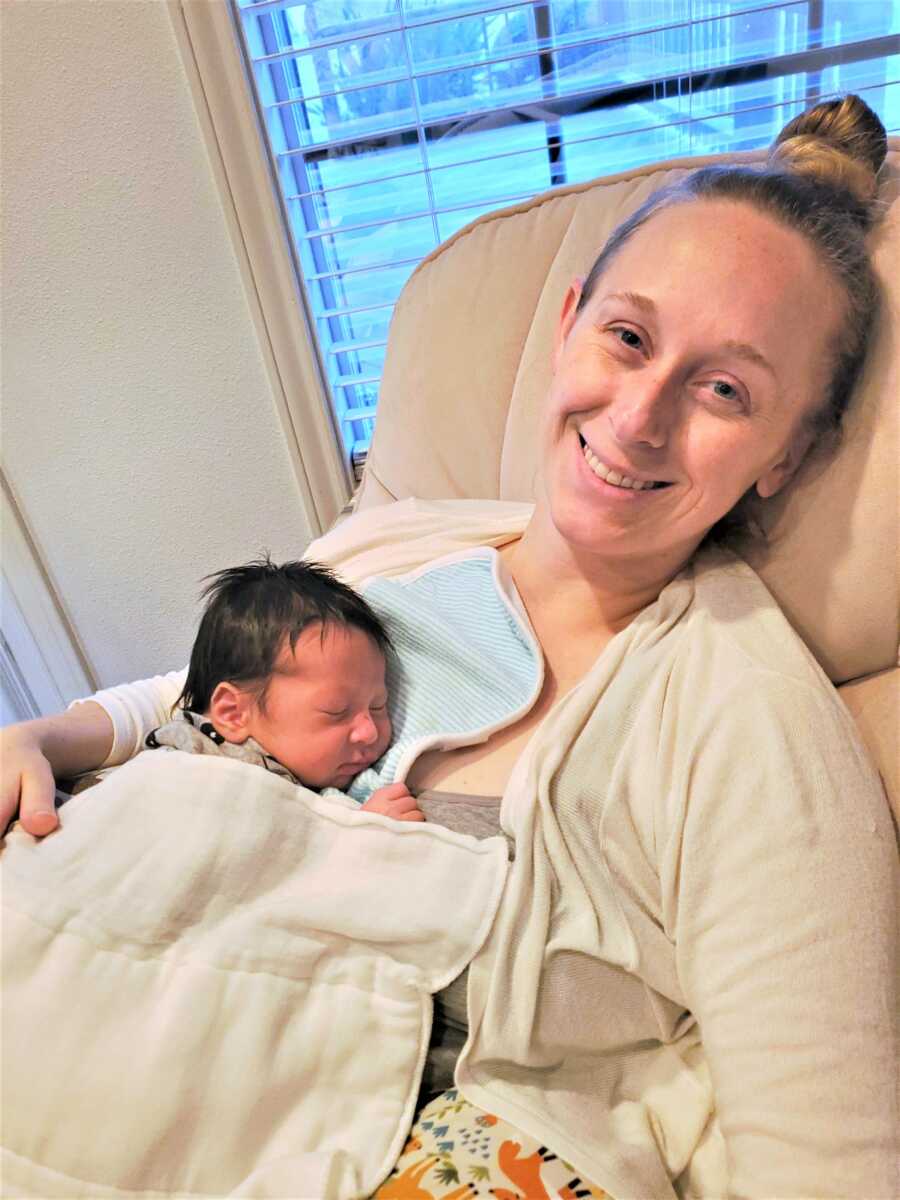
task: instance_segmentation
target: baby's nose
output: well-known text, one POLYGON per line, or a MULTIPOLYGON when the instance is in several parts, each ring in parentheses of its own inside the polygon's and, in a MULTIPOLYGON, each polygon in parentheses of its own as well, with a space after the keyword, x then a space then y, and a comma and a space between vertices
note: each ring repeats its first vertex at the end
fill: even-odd
POLYGON ((369 713, 359 715, 354 725, 351 735, 351 740, 357 743, 365 745, 370 744, 376 740, 378 735, 377 728, 374 721, 369 713))

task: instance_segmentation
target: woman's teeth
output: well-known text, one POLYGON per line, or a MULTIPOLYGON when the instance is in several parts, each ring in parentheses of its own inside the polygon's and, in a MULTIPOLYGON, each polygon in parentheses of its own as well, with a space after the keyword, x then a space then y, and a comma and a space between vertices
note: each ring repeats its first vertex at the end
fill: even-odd
POLYGON ((583 449, 585 459, 594 474, 613 486, 625 489, 640 490, 647 490, 659 486, 653 481, 638 481, 629 476, 622 476, 617 472, 608 468, 594 455, 589 446, 585 442, 583 449))

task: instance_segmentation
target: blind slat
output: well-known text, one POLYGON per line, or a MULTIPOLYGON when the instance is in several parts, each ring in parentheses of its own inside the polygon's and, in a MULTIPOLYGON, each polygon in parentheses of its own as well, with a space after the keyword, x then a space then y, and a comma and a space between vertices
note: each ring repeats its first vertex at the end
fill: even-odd
MULTIPOLYGON (((707 26, 757 14, 794 11, 800 16, 808 7, 808 0, 777 0, 773 4, 755 8, 745 13, 701 17, 693 21, 687 18, 629 31, 555 38, 538 38, 527 44, 494 56, 482 55, 472 59, 452 61, 444 60, 435 65, 398 65, 379 74, 374 72, 362 81, 303 94, 302 101, 308 103, 328 97, 343 95, 406 80, 417 81, 469 69, 478 69, 511 64, 549 53, 555 54, 575 50, 598 52, 614 47, 620 43, 653 38, 669 33, 703 31, 707 26)), ((264 66, 277 62, 291 62, 332 47, 319 46, 300 50, 289 50, 253 59, 254 65, 264 66)), ((269 107, 273 110, 296 102, 290 99, 276 101, 269 107)), ((400 30, 388 30, 372 37, 399 36, 400 30)), ((760 54, 747 52, 746 59, 758 58, 760 54)))
MULTIPOLYGON (((351 182, 285 196, 289 201, 323 200, 346 192, 404 179, 420 179, 429 173, 433 175, 462 168, 494 164, 499 161, 538 154, 538 149, 518 149, 498 152, 394 174, 370 177, 360 182, 351 182)), ((657 123, 634 127, 626 131, 566 138, 567 147, 586 146, 615 139, 626 139, 635 135, 661 129, 673 129, 699 123, 698 117, 686 116, 662 124, 657 123)), ((716 112, 716 118, 729 118, 749 112, 775 108, 780 106, 742 104, 740 108, 723 109, 716 112)), ((900 72, 896 77, 874 87, 896 86, 900 81, 900 72)), ((319 231, 323 234, 336 231, 323 225, 319 231)), ((413 214, 404 214, 404 218, 424 215, 420 212, 413 214)), ((340 231, 364 226, 341 226, 340 231)), ((384 217, 385 224, 400 218, 384 217)), ((854 89, 861 93, 872 88, 861 87, 854 89)))
POLYGON ((366 341, 359 341, 333 342, 328 348, 329 355, 344 354, 364 350, 383 347, 387 344, 385 339, 380 340, 366 341))
MULTIPOLYGON (((900 52, 900 34, 868 39, 848 46, 826 47, 772 57, 764 62, 744 63, 726 68, 704 68, 693 73, 663 74, 645 82, 629 82, 603 87, 571 88, 555 96, 533 96, 494 106, 482 105, 471 114, 471 119, 518 122, 522 111, 538 105, 551 117, 560 118, 581 110, 587 104, 614 108, 640 102, 657 102, 678 95, 696 94, 716 86, 738 86, 754 70, 764 70, 766 79, 774 79, 815 72, 860 59, 878 59, 900 52)), ((387 135, 385 128, 374 123, 348 122, 350 131, 339 137, 325 139, 281 151, 279 159, 306 155, 311 150, 323 152, 381 140, 387 135)), ((451 132, 463 118, 460 114, 447 114, 424 121, 409 118, 391 125, 389 134, 451 132)), ((296 99, 287 106, 291 110, 304 102, 296 99)))
MULTIPOLYGON (((363 24, 344 33, 267 54, 251 57, 254 63, 267 65, 304 54, 323 52, 381 37, 454 24, 460 20, 519 12, 529 7, 546 7, 538 0, 515 0, 514 3, 483 5, 457 13, 417 19, 413 16, 372 28, 367 33, 363 24)), ((541 44, 527 53, 538 53, 541 49, 570 48, 596 42, 620 40, 624 38, 655 34, 690 27, 701 27, 714 22, 797 8, 807 4, 807 0, 748 0, 745 7, 693 17, 680 15, 668 21, 619 25, 609 19, 603 23, 611 31, 605 35, 581 34, 541 40, 541 44)), ((260 5, 242 12, 278 11, 297 6, 289 1, 275 0, 272 4, 260 5)), ((644 0, 637 0, 641 7, 634 10, 644 15, 653 11, 644 0)))

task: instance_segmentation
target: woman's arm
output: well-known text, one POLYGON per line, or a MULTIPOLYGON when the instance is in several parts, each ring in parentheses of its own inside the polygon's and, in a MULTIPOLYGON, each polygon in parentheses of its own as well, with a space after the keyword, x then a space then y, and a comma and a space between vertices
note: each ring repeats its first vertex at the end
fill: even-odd
POLYGON ((43 718, 4 728, 0 733, 0 829, 5 830, 18 809, 22 824, 29 833, 41 837, 57 827, 54 775, 74 775, 100 765, 108 756, 113 743, 113 724, 105 710, 97 703, 87 702, 76 706, 64 714, 43 718))
POLYGON ((138 753, 148 732, 167 720, 184 684, 185 673, 181 671, 104 690, 85 701, 74 704, 66 713, 8 727, 0 732, 0 831, 4 831, 18 809, 24 828, 38 837, 57 828, 54 777, 69 777, 94 768, 119 764, 138 753))
POLYGON ((883 791, 837 699, 808 685, 761 672, 730 695, 695 748, 678 864, 675 940, 679 974, 687 1003, 697 1019, 712 1080, 718 1122, 727 1147, 730 1197, 839 1195, 869 1198, 894 1194, 896 1161, 896 1055, 898 867, 894 835, 883 791))

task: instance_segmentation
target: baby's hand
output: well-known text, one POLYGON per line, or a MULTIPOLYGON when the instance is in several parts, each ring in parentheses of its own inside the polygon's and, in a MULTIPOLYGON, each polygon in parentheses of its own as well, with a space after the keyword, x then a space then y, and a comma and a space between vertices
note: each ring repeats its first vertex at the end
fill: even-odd
POLYGON ((374 812, 402 821, 424 821, 425 817, 416 806, 416 800, 409 792, 405 784, 397 783, 376 789, 369 798, 361 807, 363 811, 374 812))

